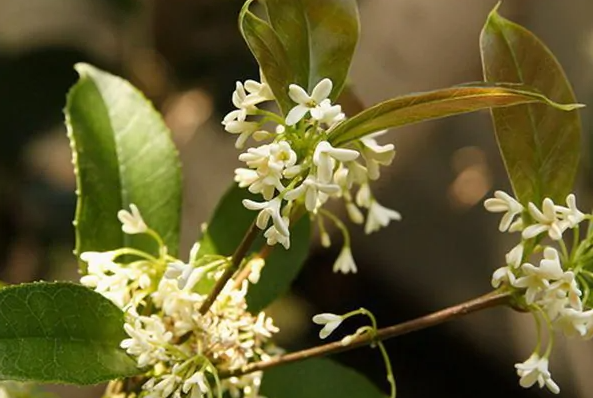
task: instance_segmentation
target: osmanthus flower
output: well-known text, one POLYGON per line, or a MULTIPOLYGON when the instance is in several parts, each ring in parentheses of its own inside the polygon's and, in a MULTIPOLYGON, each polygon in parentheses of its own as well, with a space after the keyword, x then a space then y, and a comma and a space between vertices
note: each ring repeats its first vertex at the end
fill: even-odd
POLYGON ((519 382, 522 387, 527 388, 531 387, 537 382, 540 388, 544 387, 544 384, 553 394, 558 394, 560 390, 559 386, 552 380, 551 375, 548 369, 548 361, 547 357, 540 357, 538 353, 533 353, 526 361, 515 365, 517 373, 520 378, 519 382))
MULTIPOLYGON (((168 255, 160 237, 144 223, 147 234, 153 237, 160 247, 159 257, 131 248, 122 248, 103 253, 87 252, 80 257, 89 262, 88 269, 93 272, 82 277, 82 282, 110 299, 125 312, 124 330, 128 337, 119 344, 137 361, 138 367, 148 371, 138 379, 142 386, 135 396, 153 398, 219 396, 232 395, 257 397, 262 377, 262 372, 218 381, 218 369, 239 369, 254 361, 269 360, 278 354, 269 340, 278 330, 266 313, 251 314, 247 308, 246 295, 250 280, 238 281, 230 278, 206 314, 201 314, 199 310, 208 297, 199 291, 200 283, 206 278, 211 281, 220 277, 229 261, 227 257, 212 255, 198 257, 199 245, 193 247, 187 263, 168 255)), ((137 207, 130 216, 136 221, 142 219, 137 207)), ((128 217, 123 217, 121 222, 128 226, 135 225, 128 217)), ((125 228, 130 233, 137 233, 138 228, 125 228)))
POLYGON ((495 198, 487 199, 484 203, 486 210, 496 213, 505 213, 503 216, 499 225, 499 230, 502 232, 509 230, 516 216, 520 215, 524 209, 522 205, 514 198, 503 191, 498 190, 494 194, 495 198))
POLYGON ((117 215, 118 218, 122 224, 122 229, 124 233, 131 234, 139 234, 147 232, 148 228, 135 204, 130 204, 130 208, 131 212, 124 210, 120 210, 117 215))
POLYGON ((391 164, 395 156, 395 148, 393 144, 379 145, 375 139, 375 138, 385 134, 387 130, 385 130, 371 134, 360 139, 362 146, 361 154, 365 160, 368 173, 368 178, 372 180, 377 180, 380 176, 380 165, 387 166, 391 164))
MULTIPOLYGON (((590 291, 590 271, 587 267, 590 261, 591 229, 583 241, 577 232, 569 247, 563 239, 563 233, 569 228, 577 228, 582 221, 591 217, 578 210, 575 197, 572 193, 566 197, 566 206, 556 205, 549 197, 543 200, 541 210, 533 202, 528 204, 529 217, 523 217, 525 224, 512 221, 514 217, 522 213, 522 206, 509 195, 498 192, 497 198, 487 200, 486 208, 491 211, 506 212, 500 227, 500 231, 516 228, 522 231, 522 241, 506 254, 506 266, 497 269, 493 274, 492 283, 495 288, 500 288, 512 294, 515 302, 525 310, 531 312, 537 320, 538 328, 547 328, 549 334, 553 334, 555 330, 560 330, 568 337, 580 337, 584 339, 593 337, 593 311, 587 299, 590 291), (546 245, 541 238, 545 232, 552 239, 551 245, 546 245), (533 256, 537 256, 538 265, 529 258, 533 256)), ((548 367, 548 358, 551 352, 553 339, 548 339, 548 346, 543 356, 539 355, 539 337, 537 348, 533 355, 523 363, 515 365, 520 379, 520 385, 527 388, 537 383, 540 387, 546 386, 553 393, 559 393, 559 386, 552 380, 548 367)))
POLYGON ((352 273, 356 273, 357 271, 356 263, 355 263, 350 246, 345 244, 342 249, 334 264, 333 268, 333 272, 340 272, 344 274, 352 273))
POLYGON ((342 316, 330 313, 321 313, 313 316, 312 321, 317 324, 323 326, 319 333, 319 338, 323 339, 327 338, 334 330, 338 328, 344 319, 344 317, 342 316))
POLYGON ((569 194, 566 199, 567 207, 561 206, 556 206, 556 210, 562 218, 563 220, 567 221, 569 227, 572 228, 576 227, 577 225, 585 219, 585 214, 580 211, 576 206, 576 196, 573 194, 569 194))
POLYGON ((293 126, 306 116, 307 112, 312 112, 312 116, 317 120, 324 119, 326 112, 334 113, 335 111, 327 107, 328 102, 322 107, 320 106, 323 101, 327 99, 331 92, 333 87, 331 79, 325 78, 318 83, 313 89, 310 96, 302 87, 296 84, 290 84, 288 93, 290 97, 297 105, 290 110, 286 118, 286 126, 293 126))
MULTIPOLYGON (((252 81, 243 85, 237 85, 233 102, 238 109, 227 116, 223 122, 230 132, 263 141, 239 155, 239 160, 246 165, 235 170, 235 180, 240 187, 263 196, 263 201, 244 199, 243 204, 247 209, 257 211, 256 226, 263 230, 268 245, 282 244, 287 250, 290 246, 289 223, 302 215, 299 209, 304 208, 312 219, 332 218, 333 214, 322 208, 331 199, 342 199, 346 206, 348 216, 357 224, 366 224, 365 230, 368 234, 386 226, 393 220, 401 219, 400 214, 379 204, 372 194, 369 182, 379 177, 379 167, 391 164, 395 153, 393 144, 381 145, 374 139, 384 132, 369 135, 340 146, 331 143, 331 130, 345 119, 340 106, 331 102, 330 97, 333 85, 330 79, 321 79, 310 93, 293 83, 287 89, 289 96, 296 104, 285 117, 266 110, 257 109, 249 98, 261 89, 265 92, 260 99, 269 99, 267 88, 252 81), (273 133, 264 128, 263 123, 276 124, 273 133)), ((327 234, 321 233, 324 244, 331 244, 327 234)), ((338 269, 353 269, 343 266, 338 269)), ((344 234, 349 233, 341 227, 344 234)))
POLYGON ((397 221, 401 220, 401 214, 394 210, 385 207, 381 205, 375 200, 373 199, 369 208, 367 219, 365 226, 365 233, 369 234, 378 230, 382 227, 386 227, 393 219, 397 221))
POLYGON ((526 227, 523 231, 522 235, 524 239, 529 239, 547 231, 550 238, 557 241, 562 239, 562 235, 565 230, 570 227, 570 223, 566 220, 561 219, 558 217, 557 208, 554 203, 550 198, 544 198, 542 205, 542 210, 540 211, 535 204, 529 202, 528 209, 530 214, 537 223, 526 227))

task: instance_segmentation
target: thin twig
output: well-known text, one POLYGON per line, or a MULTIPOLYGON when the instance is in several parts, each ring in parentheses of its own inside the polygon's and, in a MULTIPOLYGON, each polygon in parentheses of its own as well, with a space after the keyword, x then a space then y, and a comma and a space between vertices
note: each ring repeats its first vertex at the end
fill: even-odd
POLYGON ((242 261, 247 254, 249 250, 260 231, 255 222, 255 220, 250 226, 239 245, 232 256, 230 264, 223 274, 217 281, 214 287, 200 308, 199 311, 201 315, 205 315, 227 283, 232 277, 238 269, 242 261))
POLYGON ((218 373, 221 378, 235 377, 254 372, 263 370, 282 365, 315 357, 330 355, 372 344, 375 340, 383 340, 395 337, 441 324, 481 310, 509 303, 510 293, 506 292, 493 292, 474 299, 403 323, 379 329, 375 335, 363 335, 354 339, 349 345, 344 345, 339 341, 283 355, 267 361, 254 362, 236 370, 218 373))

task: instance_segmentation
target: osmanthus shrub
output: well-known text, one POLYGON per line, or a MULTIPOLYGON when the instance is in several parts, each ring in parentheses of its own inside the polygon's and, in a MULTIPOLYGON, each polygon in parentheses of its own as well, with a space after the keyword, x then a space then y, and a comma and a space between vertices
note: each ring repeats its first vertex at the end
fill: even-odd
POLYGON ((239 15, 239 27, 262 72, 257 80, 238 81, 230 99, 236 108, 221 120, 226 131, 237 136, 236 145, 243 166, 235 170, 235 181, 219 204, 188 259, 178 259, 181 192, 180 161, 162 118, 136 89, 122 79, 85 64, 76 65, 80 78, 67 97, 66 118, 77 179, 76 254, 80 260, 81 283, 42 282, 4 287, 0 292, 0 372, 3 394, 16 397, 44 394, 24 382, 52 382, 84 385, 109 381, 105 397, 373 397, 396 394, 395 379, 382 340, 497 305, 505 305, 533 315, 539 336, 531 357, 515 366, 522 387, 540 386, 559 393, 548 367, 556 330, 585 339, 593 336, 591 284, 593 280, 593 229, 581 227, 593 217, 579 210, 572 189, 579 159, 580 123, 573 91, 555 57, 532 33, 491 11, 479 40, 485 81, 393 98, 353 115, 346 115, 338 103, 358 40, 359 24, 356 0, 267 0, 261 4, 266 20, 251 13, 249 0, 239 15), (370 322, 337 341, 290 354, 274 344, 275 324, 263 310, 288 289, 306 258, 312 228, 319 228, 322 246, 332 245, 325 227, 331 223, 344 234, 333 271, 347 274, 357 272, 349 233, 342 219, 324 207, 331 199, 343 202, 349 219, 370 234, 403 217, 377 201, 371 188, 381 169, 394 161, 395 150, 386 131, 406 124, 490 108, 496 135, 514 193, 497 192, 484 203, 488 211, 502 213, 500 232, 516 233, 517 241, 492 276, 494 292, 403 324, 380 328, 370 310, 358 309, 343 315, 324 313, 313 317, 324 340, 349 317, 363 315, 370 322), (319 357, 367 345, 378 349, 386 367, 387 385, 377 387, 353 370, 319 357))

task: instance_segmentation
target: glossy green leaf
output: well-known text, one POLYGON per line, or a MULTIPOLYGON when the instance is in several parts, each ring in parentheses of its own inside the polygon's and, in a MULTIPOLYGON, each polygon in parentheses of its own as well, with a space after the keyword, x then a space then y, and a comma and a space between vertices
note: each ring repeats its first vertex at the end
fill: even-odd
MULTIPOLYGON (((500 150, 511 182, 516 195, 522 203, 532 202, 541 203, 544 197, 549 197, 558 202, 564 201, 567 194, 571 192, 579 161, 581 126, 578 112, 564 112, 556 108, 540 104, 531 104, 510 108, 492 110, 493 121, 500 150)), ((500 16, 495 8, 491 13, 482 31, 480 42, 485 80, 523 83, 531 86, 555 101, 563 103, 576 103, 574 94, 562 68, 552 53, 539 39, 526 29, 500 16)))
MULTIPOLYGON (((266 260, 266 264, 261 273, 260 281, 256 284, 250 286, 247 296, 248 307, 251 312, 257 313, 273 302, 276 298, 287 291, 303 265, 307 257, 310 245, 310 221, 308 217, 304 216, 291 227, 291 247, 287 251, 280 245, 275 246, 266 260)), ((240 189, 234 183, 220 201, 202 239, 198 257, 208 254, 219 254, 227 256, 231 256, 256 217, 257 212, 246 209, 242 204, 242 199, 249 199, 261 201, 261 197, 249 193, 246 189, 240 189)), ((259 252, 266 244, 262 233, 252 246, 250 253, 259 252)))
POLYGON ((248 8, 254 0, 248 0, 242 8, 239 18, 239 27, 242 34, 252 53, 256 59, 275 97, 281 111, 285 114, 295 105, 288 95, 288 86, 294 82, 294 76, 289 57, 279 37, 269 24, 251 12, 248 8))
POLYGON ((121 341, 127 337, 123 330, 124 318, 122 311, 107 299, 85 287, 69 283, 32 283, 7 287, 0 291, 0 379, 10 380, 83 384, 93 384, 140 373, 135 361, 119 347, 121 341))
POLYGON ((359 21, 357 4, 355 0, 294 0, 290 1, 282 0, 265 0, 266 7, 270 23, 286 50, 294 75, 293 81, 311 92, 315 85, 324 78, 330 78, 334 84, 334 88, 330 97, 335 100, 339 95, 346 80, 359 35, 359 21))
POLYGON ((66 115, 77 179, 78 199, 75 224, 76 228, 76 253, 110 250, 124 246, 155 252, 156 244, 146 236, 127 235, 122 232, 117 212, 133 203, 138 206, 146 223, 161 235, 171 253, 175 255, 178 251, 181 197, 181 179, 178 155, 167 128, 159 114, 138 90, 122 79, 85 64, 78 64, 76 68, 81 77, 68 95, 66 115))
POLYGON ((328 359, 311 359, 304 361, 281 366, 266 370, 262 381, 261 394, 271 398, 277 397, 288 398, 382 398, 386 397, 378 388, 362 375, 351 369, 328 359))
POLYGON ((375 132, 386 129, 398 127, 436 118, 440 118, 489 108, 506 107, 514 105, 537 102, 562 110, 571 110, 581 106, 568 101, 569 105, 563 105, 555 103, 536 91, 524 85, 513 85, 482 83, 464 85, 428 92, 411 94, 399 97, 377 104, 336 126, 329 135, 330 142, 335 146, 341 146, 375 132))

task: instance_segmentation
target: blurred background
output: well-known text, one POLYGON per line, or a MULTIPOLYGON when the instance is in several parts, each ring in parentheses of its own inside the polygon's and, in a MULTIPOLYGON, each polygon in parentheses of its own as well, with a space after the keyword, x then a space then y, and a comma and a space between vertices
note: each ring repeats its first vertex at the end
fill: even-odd
MULTIPOLYGON (((12 283, 44 279, 77 279, 76 263, 72 254, 75 183, 62 112, 67 91, 77 78, 72 65, 85 61, 129 79, 147 95, 163 113, 182 156, 185 186, 183 240, 185 254, 198 235, 198 225, 207 220, 220 195, 229 187, 238 160, 233 137, 223 131, 219 120, 228 112, 235 81, 258 77, 257 67, 239 33, 235 22, 243 0, 0 0, 0 279, 12 283)), ((483 211, 482 202, 495 189, 510 189, 496 146, 487 112, 421 124, 390 133, 387 140, 395 143, 398 155, 375 188, 382 203, 403 213, 403 221, 369 237, 353 226, 358 275, 332 275, 331 268, 340 246, 324 251, 316 241, 310 260, 296 284, 294 292, 270 309, 282 331, 279 343, 292 350, 318 343, 317 330, 311 326, 310 316, 321 311, 342 313, 363 305, 375 313, 381 326, 403 321, 489 292, 491 274, 515 242, 497 231, 498 217, 483 211)), ((359 0, 363 32, 351 72, 352 89, 366 106, 403 93, 433 89, 482 78, 478 45, 479 31, 496 0, 359 0)), ((535 389, 520 389, 513 365, 528 358, 536 341, 531 317, 502 309, 490 310, 447 325, 395 339, 387 343, 394 365, 399 397, 535 397, 549 393, 535 389)), ((593 1, 506 0, 500 13, 528 27, 546 42, 564 66, 581 103, 591 103, 593 93, 593 1)), ((563 397, 593 397, 593 343, 558 339, 550 370, 561 386, 563 397)), ((387 392, 380 354, 368 348, 337 356, 340 361, 364 371, 387 392)), ((582 112, 585 131, 582 168, 577 189, 582 210, 591 208, 590 141, 591 107, 582 112)), ((80 389, 58 389, 63 396, 91 396, 91 392, 80 389)), ((354 330, 355 322, 344 329, 354 330)))

